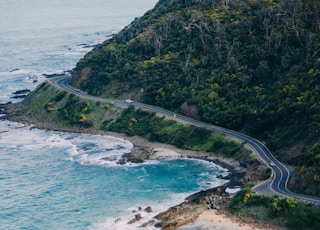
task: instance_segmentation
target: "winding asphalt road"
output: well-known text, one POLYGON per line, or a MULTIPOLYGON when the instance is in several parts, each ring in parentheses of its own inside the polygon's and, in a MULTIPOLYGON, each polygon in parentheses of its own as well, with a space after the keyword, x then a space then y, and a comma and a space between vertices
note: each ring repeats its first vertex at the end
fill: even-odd
POLYGON ((49 80, 54 86, 74 94, 80 97, 110 103, 124 108, 128 106, 129 104, 141 109, 155 112, 161 115, 173 118, 181 122, 221 133, 227 136, 246 143, 255 154, 268 166, 272 169, 272 177, 268 180, 258 186, 254 187, 254 191, 258 193, 270 195, 277 195, 285 197, 292 197, 299 200, 312 203, 320 206, 320 198, 297 194, 292 192, 287 188, 287 184, 293 172, 291 168, 278 161, 263 143, 251 137, 241 133, 220 127, 189 118, 155 106, 134 102, 128 102, 119 100, 103 98, 92 96, 70 86, 71 77, 56 77, 49 80))

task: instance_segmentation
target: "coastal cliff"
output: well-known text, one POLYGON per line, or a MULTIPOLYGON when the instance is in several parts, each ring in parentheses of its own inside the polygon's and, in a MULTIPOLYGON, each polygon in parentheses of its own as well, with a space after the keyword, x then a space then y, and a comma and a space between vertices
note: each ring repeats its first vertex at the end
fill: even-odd
MULTIPOLYGON (((134 21, 120 32, 94 49, 81 59, 72 73, 73 85, 88 93, 105 97, 135 100, 157 105, 199 120, 237 130, 262 140, 278 158, 295 168, 295 174, 289 183, 289 188, 296 192, 320 196, 319 134, 320 94, 318 80, 320 71, 319 32, 320 10, 319 5, 313 1, 237 1, 172 1, 160 0, 154 9, 134 21)), ((130 107, 124 110, 107 103, 86 100, 56 89, 48 83, 43 83, 19 104, 2 106, 7 112, 5 118, 36 125, 35 127, 75 132, 104 133, 112 131, 122 132, 128 137, 141 136, 152 142, 165 142, 179 147, 204 153, 200 158, 205 159, 214 156, 233 158, 241 165, 237 180, 233 181, 235 185, 244 185, 268 178, 270 171, 266 169, 246 147, 246 143, 238 143, 218 134, 166 120, 146 111, 136 110, 130 107)), ((290 200, 255 198, 266 207, 268 214, 278 217, 282 214, 281 210, 294 207, 303 207, 290 200)), ((250 208, 243 200, 237 208, 250 208)), ((151 152, 145 151, 143 156, 147 158, 151 152)), ((124 156, 122 163, 126 163, 128 156, 124 156)), ((294 227, 293 223, 285 223, 294 227)), ((298 217, 298 211, 294 210, 298 217)))
POLYGON ((203 121, 242 132, 265 142, 269 149, 282 161, 296 168, 296 175, 290 185, 293 190, 307 194, 320 196, 319 183, 319 133, 320 95, 318 78, 320 71, 320 6, 316 1, 264 0, 198 1, 160 0, 155 7, 140 18, 136 18, 133 22, 117 34, 94 49, 78 62, 72 74, 74 85, 91 94, 114 98, 130 99, 166 108, 203 121), (300 178, 307 182, 301 183, 300 178), (305 172, 312 171, 312 175, 305 172), (308 170, 298 170, 304 168, 308 170))
MULTIPOLYGON (((245 186, 250 183, 255 183, 260 180, 264 179, 262 175, 266 173, 266 167, 260 162, 241 144, 218 135, 218 139, 211 139, 211 134, 208 136, 203 134, 192 127, 182 126, 183 130, 186 132, 183 136, 188 132, 197 134, 188 136, 189 140, 188 146, 189 150, 180 149, 172 145, 157 142, 153 142, 155 137, 151 141, 137 136, 143 133, 146 138, 153 137, 152 130, 145 130, 141 131, 129 129, 128 120, 130 123, 132 117, 137 117, 140 123, 139 114, 144 113, 141 111, 136 111, 131 108, 121 110, 112 105, 102 105, 91 100, 81 101, 68 93, 64 93, 47 83, 43 83, 22 101, 15 104, 8 103, 0 106, 1 110, 4 115, 1 119, 7 119, 24 123, 31 126, 31 128, 38 128, 71 132, 78 132, 110 135, 123 138, 132 142, 135 146, 131 152, 123 155, 122 159, 117 163, 124 164, 130 162, 141 163, 150 158, 157 157, 172 157, 172 153, 168 155, 161 154, 159 149, 169 149, 176 153, 175 157, 195 158, 213 162, 228 168, 230 173, 225 179, 229 180, 228 186, 245 186), (95 122, 85 123, 79 120, 83 111, 82 106, 77 121, 72 117, 68 120, 65 119, 63 110, 73 108, 72 102, 88 106, 86 117, 90 121, 91 117, 98 117, 103 107, 103 119, 96 119, 95 122), (211 152, 198 151, 206 146, 208 141, 219 141, 221 148, 214 148, 217 153, 211 152), (106 126, 105 119, 112 119, 114 120, 110 123, 114 126, 118 133, 107 131, 106 126), (198 140, 200 134, 209 139, 201 143, 198 140), (199 150, 190 150, 192 143, 196 145, 192 148, 199 148, 199 150), (125 127, 121 129, 121 122, 125 122, 125 127), (234 159, 228 157, 233 155, 234 159), (114 117, 116 113, 118 117, 114 117)), ((171 216, 170 219, 163 220, 163 213, 156 218, 162 219, 157 225, 170 225, 175 222, 174 226, 182 225, 194 221, 201 212, 211 208, 204 200, 208 196, 201 191, 196 197, 197 202, 188 202, 187 208, 180 212, 176 212, 174 207, 166 216, 171 216), (180 221, 182 216, 186 219, 182 222, 180 221)), ((157 117, 153 114, 148 114, 149 118, 141 119, 146 127, 151 127, 156 128, 156 126, 151 126, 153 119, 162 119, 157 117)), ((173 132, 169 140, 175 139, 176 143, 182 143, 173 132)), ((167 126, 168 127, 179 125, 171 120, 167 126)), ((230 197, 226 195, 225 206, 230 201, 230 197)), ((164 127, 163 123, 158 122, 161 127, 164 127)), ((159 136, 160 140, 166 140, 159 136)), ((167 138, 169 134, 165 132, 167 138)), ((163 230, 167 228, 163 226, 163 230)))

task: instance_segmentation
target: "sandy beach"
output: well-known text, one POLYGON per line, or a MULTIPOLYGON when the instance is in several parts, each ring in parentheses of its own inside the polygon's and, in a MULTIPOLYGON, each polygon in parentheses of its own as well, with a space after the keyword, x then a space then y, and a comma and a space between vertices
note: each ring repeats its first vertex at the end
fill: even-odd
MULTIPOLYGON (((257 223, 251 222, 245 223, 245 221, 238 218, 234 216, 226 215, 224 209, 223 211, 219 210, 210 210, 206 210, 201 213, 195 221, 194 223, 186 225, 177 229, 186 230, 190 228, 195 229, 202 228, 200 229, 221 230, 268 230, 275 229, 275 226, 269 227, 261 223, 257 223)), ((172 149, 168 148, 169 146, 166 148, 158 146, 158 148, 155 148, 153 155, 149 158, 185 157, 187 152, 189 155, 192 151, 183 151, 179 153, 172 149)), ((230 161, 229 163, 233 164, 230 161)))
POLYGON ((222 214, 218 214, 216 210, 206 210, 199 216, 195 223, 195 225, 202 225, 208 227, 214 227, 215 229, 224 230, 249 230, 256 229, 258 228, 253 228, 249 226, 236 222, 222 214))
POLYGON ((251 223, 249 224, 245 223, 235 220, 236 218, 229 217, 222 213, 218 213, 220 212, 216 210, 207 210, 200 214, 200 215, 194 223, 187 226, 185 227, 192 226, 194 227, 201 226, 205 229, 226 230, 260 230, 275 229, 261 226, 257 224, 251 223))
MULTIPOLYGON (((284 230, 284 228, 275 228, 275 226, 270 227, 262 223, 257 223, 253 221, 248 219, 244 220, 230 214, 228 214, 226 210, 214 210, 212 209, 203 211, 194 222, 195 223, 188 224, 177 229, 181 230, 195 229, 226 230, 269 230, 273 229, 284 230)), ((123 138, 131 142, 136 145, 149 147, 154 148, 153 153, 149 158, 166 158, 171 157, 175 158, 180 157, 202 157, 206 156, 206 153, 186 150, 183 150, 171 145, 160 143, 156 143, 150 142, 143 138, 135 136, 130 137, 120 134, 121 138, 123 138)), ((241 170, 238 162, 233 160, 233 159, 216 156, 211 156, 205 159, 208 160, 216 160, 236 170, 241 170)), ((119 133, 115 135, 119 137, 119 133)))
MULTIPOLYGON (((214 210, 212 209, 203 211, 194 222, 195 223, 188 224, 177 229, 181 230, 195 229, 226 230, 269 230, 273 229, 282 230, 286 230, 283 228, 273 226, 269 226, 263 223, 258 223, 250 219, 242 219, 227 213, 227 210, 214 210)), ((206 156, 206 153, 199 152, 179 149, 174 146, 166 144, 149 142, 149 141, 143 138, 135 136, 131 137, 125 136, 120 135, 122 139, 123 138, 131 142, 136 145, 149 147, 154 148, 153 154, 149 158, 166 158, 171 157, 175 158, 180 157, 202 157, 206 156)), ((242 171, 237 161, 234 161, 233 159, 216 156, 211 156, 205 159, 208 160, 216 160, 222 164, 227 165, 235 170, 242 171)), ((119 134, 117 134, 118 138, 119 134)))
MULTIPOLYGON (((151 158, 184 157, 199 158, 212 161, 229 169, 232 169, 238 172, 244 171, 242 167, 241 169, 239 162, 232 159, 214 155, 203 152, 192 151, 180 149, 174 146, 162 143, 151 142, 143 138, 136 136, 128 136, 124 134, 111 132, 106 132, 94 130, 79 129, 72 127, 59 127, 35 121, 35 120, 27 122, 20 118, 21 119, 11 119, 20 122, 24 122, 32 126, 29 128, 37 128, 70 132, 74 132, 89 133, 95 135, 108 135, 124 139, 132 143, 137 146, 149 147, 153 149, 153 154, 149 157, 151 158)), ((194 227, 198 228, 198 225, 202 229, 236 230, 271 229, 276 229, 274 228, 266 228, 253 222, 249 224, 242 220, 230 215, 226 215, 225 210, 206 210, 200 214, 194 223, 188 224, 180 228, 183 229, 194 229, 194 227)))

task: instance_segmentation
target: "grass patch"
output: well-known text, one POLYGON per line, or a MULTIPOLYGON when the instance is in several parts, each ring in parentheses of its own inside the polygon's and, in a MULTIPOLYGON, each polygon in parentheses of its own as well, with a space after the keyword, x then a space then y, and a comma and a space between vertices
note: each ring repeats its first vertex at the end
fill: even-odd
POLYGON ((141 136, 151 141, 160 142, 174 145, 180 148, 198 151, 213 152, 213 153, 229 157, 234 157, 238 159, 243 160, 250 156, 251 151, 244 147, 242 143, 235 141, 231 138, 227 138, 222 134, 177 122, 174 120, 167 119, 158 116, 154 113, 148 111, 136 110, 133 107, 129 107, 128 109, 124 110, 120 117, 118 117, 114 123, 108 125, 108 121, 105 121, 103 129, 107 131, 112 131, 125 133, 129 135, 136 135, 141 136), (133 118, 136 122, 132 122, 133 118))
POLYGON ((33 92, 25 99, 28 104, 24 110, 24 114, 33 118, 41 122, 54 123, 63 126, 70 127, 75 126, 85 128, 123 133, 130 135, 137 135, 145 138, 151 141, 171 144, 183 149, 210 152, 228 157, 232 157, 242 161, 250 159, 250 150, 246 149, 244 144, 226 137, 222 134, 178 122, 172 119, 168 119, 158 116, 153 112, 136 109, 132 106, 124 110, 107 103, 91 100, 81 98, 72 94, 67 93, 52 86, 48 83, 44 82, 33 92))
POLYGON ((298 230, 302 229, 311 230, 316 230, 320 229, 320 208, 316 206, 306 203, 301 202, 289 197, 284 198, 276 196, 268 196, 253 194, 250 187, 246 187, 239 192, 233 199, 228 208, 231 213, 238 216, 250 217, 258 221, 261 221, 280 226, 284 226, 291 230, 298 230))
POLYGON ((25 100, 27 105, 24 109, 23 114, 41 122, 52 123, 56 123, 63 126, 77 126, 87 128, 92 128, 99 129, 101 125, 101 122, 105 117, 107 110, 112 110, 112 106, 106 103, 102 103, 92 100, 83 99, 72 94, 67 93, 64 91, 52 86, 49 83, 45 82, 38 86, 38 88, 29 95, 25 100))

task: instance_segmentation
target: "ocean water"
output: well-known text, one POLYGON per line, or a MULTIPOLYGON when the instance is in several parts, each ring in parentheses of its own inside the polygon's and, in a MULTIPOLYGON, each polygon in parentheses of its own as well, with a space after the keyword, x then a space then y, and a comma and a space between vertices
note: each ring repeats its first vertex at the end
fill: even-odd
POLYGON ((107 39, 107 37, 115 33, 128 24, 136 17, 141 16, 155 5, 156 0, 54 0, 47 1, 39 0, 2 0, 0 10, 0 103, 4 103, 11 97, 13 92, 22 88, 32 89, 37 85, 32 82, 36 79, 39 81, 43 81, 42 73, 58 73, 63 71, 72 69, 80 58, 91 49, 90 46, 98 44, 107 39))
MULTIPOLYGON (((117 138, 105 136, 57 132, 34 129, 19 123, 7 121, 0 121, 0 229, 137 229, 138 225, 149 220, 159 212, 183 201, 185 197, 199 190, 217 186, 227 181, 216 177, 228 171, 210 162, 188 159, 168 159, 150 160, 142 164, 134 164, 120 165, 116 163, 122 154, 131 151, 133 146, 130 142, 117 138), (141 213, 143 221, 135 225, 126 224, 137 213, 141 213), (153 213, 148 213, 139 209, 151 206, 153 213)), ((12 98, 14 91, 25 89, 33 89, 41 82, 45 80, 44 74, 59 73, 73 68, 78 60, 95 45, 100 43, 154 6, 157 0, 54 0, 50 1, 34 0, 1 0, 0 15, 0 103, 15 102, 21 100, 12 98)))

